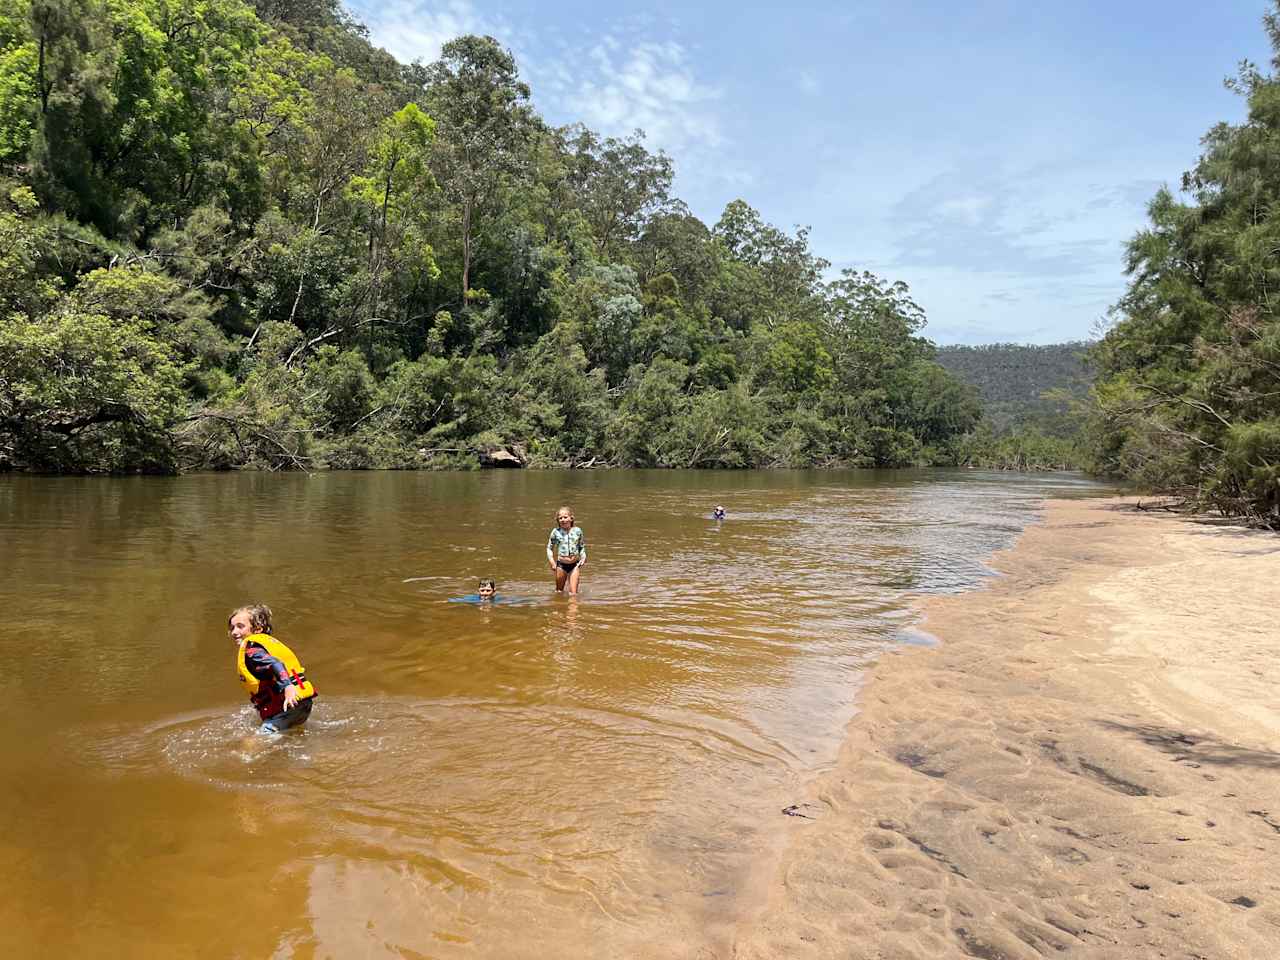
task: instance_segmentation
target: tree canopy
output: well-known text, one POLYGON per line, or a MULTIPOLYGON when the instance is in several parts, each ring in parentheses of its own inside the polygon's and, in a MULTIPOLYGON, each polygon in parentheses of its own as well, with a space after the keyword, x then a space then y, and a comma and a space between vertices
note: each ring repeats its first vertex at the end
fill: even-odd
MULTIPOLYGON (((1114 310, 1114 324, 1091 354, 1098 373, 1091 412, 1091 452, 1097 468, 1157 488, 1180 492, 1192 503, 1280 528, 1280 312, 1275 299, 1280 276, 1280 79, 1246 61, 1228 85, 1248 101, 1248 117, 1240 124, 1219 123, 1205 135, 1197 164, 1183 176, 1180 193, 1161 188, 1148 207, 1150 224, 1130 241, 1127 249, 1128 289, 1114 310)), ((1280 6, 1263 19, 1275 54, 1271 69, 1280 68, 1280 6)))
POLYGON ((902 283, 853 270, 834 277, 804 230, 772 226, 744 200, 732 201, 715 224, 704 224, 673 194, 674 162, 647 147, 642 131, 617 139, 577 125, 554 129, 537 114, 514 56, 491 37, 463 36, 446 44, 437 63, 404 65, 377 48, 334 0, 0 0, 0 468, 64 471, 464 466, 501 447, 533 464, 713 467, 950 463, 980 414, 975 393, 938 365, 919 309, 902 283))

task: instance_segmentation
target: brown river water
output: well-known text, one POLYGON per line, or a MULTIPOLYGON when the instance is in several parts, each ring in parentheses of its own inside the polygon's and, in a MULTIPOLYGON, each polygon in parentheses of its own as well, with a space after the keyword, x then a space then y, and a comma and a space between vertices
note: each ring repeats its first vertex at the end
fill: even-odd
POLYGON ((0 476, 0 957, 478 958, 695 957, 722 950, 751 912, 792 821, 780 813, 835 758, 866 665, 891 644, 913 641, 911 597, 979 585, 990 552, 1010 544, 1047 496, 1093 496, 1104 490, 1073 475, 1021 476, 968 471, 679 473, 674 471, 191 475, 183 478, 73 479, 0 476), (301 732, 263 736, 237 684, 225 620, 233 606, 262 599, 275 609, 276 635, 298 652, 320 694, 311 720, 301 732), (543 552, 557 506, 572 504, 590 552, 578 598, 555 595, 543 552), (455 601, 492 575, 509 602, 487 608, 455 601), (716 502, 728 508, 725 522, 708 519, 716 502))

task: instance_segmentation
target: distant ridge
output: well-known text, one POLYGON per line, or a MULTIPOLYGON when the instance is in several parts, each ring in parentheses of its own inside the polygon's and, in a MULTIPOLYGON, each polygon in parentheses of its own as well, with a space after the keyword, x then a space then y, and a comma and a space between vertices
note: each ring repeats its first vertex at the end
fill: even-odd
POLYGON ((1003 433, 1033 424, 1051 435, 1068 436, 1076 431, 1067 418, 1068 398, 1079 399, 1087 394, 1093 377, 1083 358, 1091 344, 1083 340, 1059 344, 1037 345, 1002 343, 975 346, 953 345, 937 347, 937 362, 947 370, 979 391, 985 416, 997 433, 1003 433), (1053 399, 1044 396, 1051 391, 1058 393, 1053 399))

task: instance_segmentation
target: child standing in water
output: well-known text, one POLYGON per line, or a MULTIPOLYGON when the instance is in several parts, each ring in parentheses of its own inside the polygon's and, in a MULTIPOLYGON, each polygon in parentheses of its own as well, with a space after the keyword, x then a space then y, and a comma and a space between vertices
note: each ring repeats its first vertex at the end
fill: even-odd
POLYGON ((546 551, 547 560, 556 577, 556 592, 567 590, 569 594, 577 594, 581 568, 585 565, 587 555, 583 531, 575 525, 572 509, 563 505, 557 512, 556 527, 551 530, 546 551))
POLYGON ((229 636, 237 646, 236 661, 237 676, 249 695, 250 701, 258 711, 263 723, 262 732, 276 733, 305 723, 311 712, 316 694, 315 688, 306 678, 304 668, 292 650, 272 636, 272 616, 270 608, 263 604, 252 604, 235 609, 228 619, 229 636))

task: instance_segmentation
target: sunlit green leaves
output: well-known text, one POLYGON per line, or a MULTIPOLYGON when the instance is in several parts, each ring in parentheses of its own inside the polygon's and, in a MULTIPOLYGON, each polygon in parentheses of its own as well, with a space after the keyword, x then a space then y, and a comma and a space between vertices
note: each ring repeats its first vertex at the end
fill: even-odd
POLYGON ((69 307, 38 319, 13 315, 0 325, 0 458, 12 465, 44 470, 169 470, 173 463, 170 432, 183 410, 182 367, 168 345, 156 338, 146 321, 79 312, 69 307))
POLYGON ((0 0, 0 159, 21 176, 0 201, 0 310, 22 323, 7 341, 4 461, 77 469, 405 467, 475 465, 477 452, 503 445, 526 452, 533 465, 615 464, 696 467, 903 463, 952 457, 948 441, 970 424, 968 397, 930 363, 922 315, 902 286, 862 273, 827 282, 827 262, 810 250, 807 230, 781 231, 743 201, 733 201, 712 230, 670 195, 674 164, 646 148, 642 131, 618 140, 575 127, 552 130, 536 115, 512 54, 490 37, 459 37, 431 64, 395 65, 332 0, 247 4, 239 0, 0 0), (108 376, 113 364, 126 372, 132 391, 108 376), (89 350, 101 324, 117 331, 89 350))

